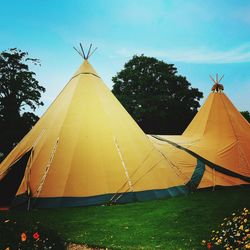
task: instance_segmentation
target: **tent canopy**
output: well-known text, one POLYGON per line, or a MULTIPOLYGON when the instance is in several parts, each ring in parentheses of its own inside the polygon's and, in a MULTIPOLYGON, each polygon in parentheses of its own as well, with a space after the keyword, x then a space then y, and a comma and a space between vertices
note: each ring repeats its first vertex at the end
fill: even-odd
POLYGON ((30 151, 30 157, 21 163, 25 165, 21 184, 17 187, 15 200, 27 193, 32 204, 37 207, 69 206, 103 204, 110 202, 125 202, 139 200, 145 200, 171 196, 186 192, 185 185, 190 179, 197 163, 194 157, 189 167, 193 170, 188 174, 180 173, 176 167, 169 163, 168 159, 157 149, 106 86, 100 77, 87 60, 85 60, 55 100, 33 128, 12 151, 0 165, 0 182, 4 183, 12 168, 30 151))

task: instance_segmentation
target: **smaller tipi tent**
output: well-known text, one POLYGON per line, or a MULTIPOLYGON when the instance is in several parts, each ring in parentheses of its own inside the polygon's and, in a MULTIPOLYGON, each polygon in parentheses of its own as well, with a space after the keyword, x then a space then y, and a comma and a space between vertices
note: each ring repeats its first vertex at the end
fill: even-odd
MULTIPOLYGON (((156 136, 157 139, 169 144, 174 145, 206 163, 206 170, 199 187, 206 187, 219 185, 222 186, 227 186, 245 184, 250 184, 250 125, 235 107, 229 99, 223 92, 223 86, 216 81, 209 96, 197 114, 181 136, 156 136)), ((166 146, 162 145, 161 149, 166 151, 166 146)))

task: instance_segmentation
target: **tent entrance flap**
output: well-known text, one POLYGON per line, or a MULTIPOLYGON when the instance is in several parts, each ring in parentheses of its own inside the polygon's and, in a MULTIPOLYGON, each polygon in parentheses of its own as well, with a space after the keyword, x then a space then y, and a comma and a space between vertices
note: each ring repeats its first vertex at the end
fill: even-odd
POLYGON ((20 159, 11 166, 6 175, 0 182, 0 206, 9 206, 14 198, 21 183, 23 179, 25 171, 31 152, 31 150, 30 150, 24 154, 20 159))

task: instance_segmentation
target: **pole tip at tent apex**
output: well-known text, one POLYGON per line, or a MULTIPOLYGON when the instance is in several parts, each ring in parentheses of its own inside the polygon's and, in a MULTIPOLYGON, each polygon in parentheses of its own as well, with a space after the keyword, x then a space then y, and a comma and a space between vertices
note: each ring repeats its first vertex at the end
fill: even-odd
POLYGON ((209 76, 211 80, 212 80, 214 84, 211 89, 212 92, 222 92, 224 90, 224 86, 221 84, 220 83, 224 76, 224 75, 221 76, 219 80, 218 79, 218 73, 216 73, 216 79, 214 79, 210 74, 209 76))
POLYGON ((80 49, 77 48, 73 46, 73 47, 77 52, 84 60, 88 60, 94 53, 97 49, 97 46, 96 48, 92 50, 92 44, 90 44, 89 48, 86 54, 81 43, 80 44, 80 49))

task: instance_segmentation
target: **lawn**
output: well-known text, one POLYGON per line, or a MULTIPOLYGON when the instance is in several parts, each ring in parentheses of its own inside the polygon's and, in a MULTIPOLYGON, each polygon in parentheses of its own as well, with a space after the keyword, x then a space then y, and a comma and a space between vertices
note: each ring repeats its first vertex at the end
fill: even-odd
POLYGON ((214 192, 206 190, 201 191, 185 196, 162 200, 122 205, 110 206, 100 206, 80 208, 45 209, 33 210, 29 212, 23 211, 15 211, 1 212, 0 217, 3 218, 17 221, 26 225, 33 224, 39 221, 41 226, 58 233, 59 237, 65 242, 84 243, 90 246, 95 246, 106 247, 109 249, 165 249, 170 250, 185 249, 203 249, 201 245, 201 240, 209 238, 212 229, 216 228, 220 224, 222 220, 233 212, 246 207, 250 208, 250 188, 238 188, 234 189, 218 190, 214 192))

